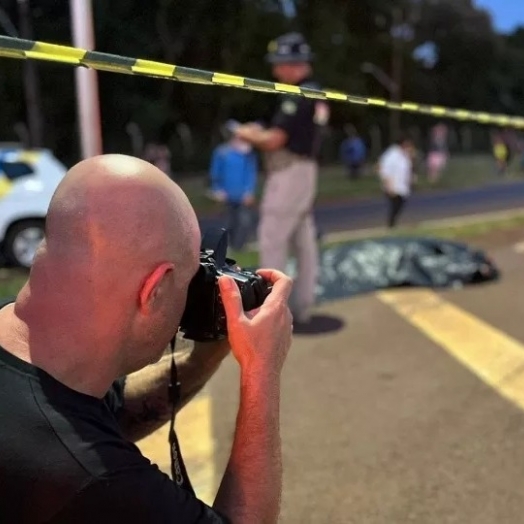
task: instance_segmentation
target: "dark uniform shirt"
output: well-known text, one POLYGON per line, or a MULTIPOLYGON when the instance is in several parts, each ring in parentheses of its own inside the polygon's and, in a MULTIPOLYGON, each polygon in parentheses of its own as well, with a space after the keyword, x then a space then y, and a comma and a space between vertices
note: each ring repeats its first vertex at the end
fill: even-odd
POLYGON ((184 523, 222 523, 227 521, 196 498, 191 491, 179 487, 166 475, 141 454, 137 447, 122 436, 115 414, 123 405, 122 382, 117 382, 103 400, 70 389, 39 368, 21 360, 0 347, 0 522, 8 524, 88 524, 123 523, 127 524, 184 523))
MULTIPOLYGON (((271 121, 271 127, 277 127, 286 132, 289 138, 284 148, 297 155, 316 159, 319 153, 322 127, 326 125, 328 117, 328 108, 326 103, 321 100, 294 95, 282 95, 279 100, 278 108, 271 121)), ((298 85, 305 88, 321 89, 319 85, 311 79, 306 79, 298 85)))

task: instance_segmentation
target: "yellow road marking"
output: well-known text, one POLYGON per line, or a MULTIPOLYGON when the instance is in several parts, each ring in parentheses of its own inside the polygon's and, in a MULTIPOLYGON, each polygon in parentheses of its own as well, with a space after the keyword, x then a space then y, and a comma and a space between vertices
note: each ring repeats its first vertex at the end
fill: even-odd
MULTIPOLYGON (((199 499, 210 505, 212 504, 218 488, 214 460, 215 449, 213 437, 211 411, 211 400, 208 394, 204 391, 181 410, 176 419, 176 429, 185 465, 194 488, 199 499)), ((171 474, 170 457, 168 439, 169 424, 167 424, 136 444, 142 453, 167 474, 171 474)))
POLYGON ((435 293, 427 290, 418 290, 402 291, 392 290, 380 292, 376 295, 382 302, 392 307, 399 315, 421 331, 426 336, 441 347, 502 396, 524 410, 524 345, 501 331, 453 304, 444 300, 435 293))
POLYGON ((212 410, 211 397, 204 391, 202 394, 191 401, 179 414, 176 421, 176 428, 185 464, 192 483, 198 497, 209 505, 213 503, 218 488, 215 467, 215 449, 212 424, 212 410))

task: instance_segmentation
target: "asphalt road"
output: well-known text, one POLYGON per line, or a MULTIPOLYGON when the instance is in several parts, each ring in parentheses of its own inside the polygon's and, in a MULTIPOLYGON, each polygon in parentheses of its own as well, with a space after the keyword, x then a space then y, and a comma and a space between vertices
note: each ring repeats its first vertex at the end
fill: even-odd
MULTIPOLYGON (((323 304, 318 310, 319 318, 339 330, 306 336, 296 336, 283 373, 281 418, 284 464, 284 485, 281 522, 294 524, 310 522, 332 524, 495 524, 522 524, 524 507, 524 297, 516 290, 524 288, 524 255, 509 246, 490 253, 503 270, 503 278, 496 283, 460 290, 434 291, 402 289, 323 304)), ((229 357, 201 395, 183 410, 177 422, 183 452, 198 495, 211 503, 230 452, 238 400, 238 367, 229 357)), ((168 470, 167 427, 139 444, 143 451, 164 469, 168 470)))
MULTIPOLYGON (((506 210, 524 205, 524 182, 514 182, 491 184, 480 188, 455 191, 448 191, 420 194, 414 194, 409 201, 401 218, 401 224, 413 224, 421 221, 428 220, 462 216, 479 213, 506 210)), ((383 226, 385 222, 386 207, 384 199, 371 199, 341 204, 318 207, 315 213, 319 229, 324 233, 347 230, 355 230, 383 226)), ((216 219, 204 218, 200 221, 202 230, 217 224, 216 219)))

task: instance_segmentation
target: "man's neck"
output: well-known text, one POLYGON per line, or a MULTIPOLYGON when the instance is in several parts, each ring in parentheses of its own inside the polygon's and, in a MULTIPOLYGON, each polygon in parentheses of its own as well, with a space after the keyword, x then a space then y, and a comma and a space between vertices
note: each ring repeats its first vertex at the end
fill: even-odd
POLYGON ((18 358, 41 369, 58 381, 71 389, 90 396, 100 398, 104 396, 119 373, 111 369, 115 367, 109 360, 110 352, 105 352, 102 347, 95 347, 83 339, 84 322, 78 322, 76 331, 72 338, 66 334, 73 332, 69 321, 66 326, 60 316, 51 314, 54 308, 50 305, 46 310, 35 307, 30 300, 21 304, 11 304, 0 310, 0 346, 18 358))

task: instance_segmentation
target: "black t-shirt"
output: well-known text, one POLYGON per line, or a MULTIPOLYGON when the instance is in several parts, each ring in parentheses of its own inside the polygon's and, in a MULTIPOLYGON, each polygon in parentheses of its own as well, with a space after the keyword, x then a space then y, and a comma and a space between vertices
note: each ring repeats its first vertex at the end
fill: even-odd
POLYGON ((166 475, 141 454, 135 445, 123 438, 114 413, 122 407, 122 383, 116 383, 105 398, 101 400, 72 390, 59 382, 42 370, 27 363, 0 348, 0 524, 50 524, 159 523, 222 523, 226 521, 188 491, 180 488, 166 475))
MULTIPOLYGON (((318 156, 320 147, 321 129, 326 125, 329 114, 327 104, 321 100, 294 95, 281 95, 279 99, 278 107, 271 121, 271 127, 276 127, 285 131, 288 136, 288 140, 285 146, 287 150, 298 155, 314 158, 318 156)), ((320 89, 319 85, 311 79, 307 79, 298 85, 303 88, 320 89)))

